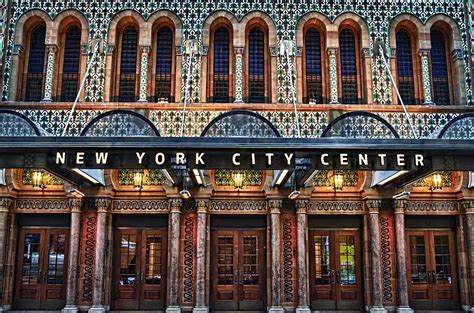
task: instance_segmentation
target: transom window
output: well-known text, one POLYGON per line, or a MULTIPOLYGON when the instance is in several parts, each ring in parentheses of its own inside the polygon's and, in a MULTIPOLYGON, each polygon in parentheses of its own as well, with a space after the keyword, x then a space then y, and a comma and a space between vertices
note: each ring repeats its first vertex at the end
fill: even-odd
POLYGON ((79 27, 75 26, 70 26, 66 33, 64 53, 63 66, 62 82, 61 93, 61 101, 74 101, 77 95, 78 88, 79 72, 80 45, 81 35, 81 31, 79 27))
POLYGON ((255 27, 251 29, 249 36, 249 50, 248 85, 249 103, 261 103, 265 102, 265 60, 264 33, 259 27, 255 27))
POLYGON ((229 50, 230 40, 229 31, 224 27, 219 27, 214 34, 214 46, 213 83, 213 102, 230 102, 229 95, 229 58, 230 48, 229 50))
POLYGON ((342 87, 342 103, 347 104, 358 104, 358 81, 357 76, 356 43, 356 39, 355 35, 353 31, 347 28, 346 28, 341 31, 339 36, 340 46, 341 81, 342 87))
POLYGON ((413 64, 412 45, 412 41, 411 36, 406 30, 402 29, 396 33, 396 45, 397 49, 396 54, 397 66, 398 82, 398 86, 402 100, 403 100, 404 104, 416 104, 414 86, 413 64))
POLYGON ((321 50, 321 35, 316 29, 312 28, 306 32, 305 37, 305 50, 306 72, 306 97, 304 100, 305 103, 323 103, 322 82, 321 50))
POLYGON ((43 78, 45 58, 45 39, 46 29, 44 25, 38 25, 32 30, 30 40, 30 44, 28 64, 26 81, 25 96, 25 101, 40 101, 42 96, 43 78))
POLYGON ((448 67, 447 59, 446 46, 445 35, 441 31, 437 30, 433 30, 431 33, 431 55, 432 75, 433 83, 434 103, 440 105, 450 105, 450 95, 448 67))
POLYGON ((119 97, 119 101, 126 102, 131 102, 136 101, 136 77, 137 55, 138 33, 136 29, 133 26, 129 26, 124 29, 122 36, 121 59, 120 66, 120 76, 119 97))
POLYGON ((173 45, 173 31, 167 26, 163 26, 158 30, 157 35, 156 64, 155 89, 155 102, 172 102, 171 92, 172 84, 172 67, 173 45))

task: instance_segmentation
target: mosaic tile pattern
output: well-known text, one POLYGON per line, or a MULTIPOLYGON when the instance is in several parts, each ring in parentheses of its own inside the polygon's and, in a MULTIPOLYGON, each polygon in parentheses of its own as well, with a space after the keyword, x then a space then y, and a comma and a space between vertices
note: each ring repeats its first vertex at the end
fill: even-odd
MULTIPOLYGON (((165 180, 159 169, 143 169, 143 179, 142 186, 160 186, 164 184, 165 180)), ((134 186, 134 176, 135 170, 131 169, 119 169, 118 178, 119 185, 126 186, 134 186)))
MULTIPOLYGON (((256 186, 261 186, 263 183, 263 176, 262 171, 256 170, 245 170, 245 177, 243 183, 243 187, 256 186)), ((215 182, 217 186, 234 186, 234 181, 232 177, 232 170, 216 170, 214 176, 215 174, 215 182)))

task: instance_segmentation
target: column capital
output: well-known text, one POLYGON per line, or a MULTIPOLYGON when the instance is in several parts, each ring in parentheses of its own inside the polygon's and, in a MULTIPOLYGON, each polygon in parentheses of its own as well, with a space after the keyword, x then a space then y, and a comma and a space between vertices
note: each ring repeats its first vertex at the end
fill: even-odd
POLYGON ((2 197, 4 198, 0 198, 0 212, 8 212, 12 203, 13 203, 12 199, 7 197, 2 197))
POLYGON ((74 197, 70 197, 68 200, 68 206, 70 209, 71 213, 79 213, 81 212, 82 200, 82 199, 74 197))
POLYGON ((12 55, 22 55, 22 54, 24 51, 24 49, 22 45, 20 44, 15 44, 13 47, 12 55))
POLYGON ((210 202, 209 199, 197 199, 196 202, 196 207, 197 213, 205 213, 205 215, 208 211, 209 203, 210 202))
POLYGON ((269 205, 270 213, 275 214, 279 214, 282 208, 283 201, 280 199, 271 199, 269 200, 268 201, 269 205))
POLYGON ((56 53, 58 49, 58 46, 53 44, 50 44, 46 45, 46 50, 49 54, 50 52, 52 53, 56 53))
POLYGON ((169 199, 169 205, 170 213, 181 213, 183 201, 181 198, 171 198, 173 199, 169 199))
POLYGON ((244 51, 244 47, 239 46, 235 46, 237 47, 234 47, 234 53, 237 55, 242 55, 244 51))
POLYGON ((408 200, 394 200, 393 203, 394 211, 396 214, 400 213, 404 213, 407 205, 408 200))
POLYGON ((463 60, 463 53, 461 49, 453 49, 451 53, 451 57, 452 61, 463 60))
POLYGON ((297 215, 298 214, 306 214, 307 212, 307 206, 308 200, 299 199, 295 201, 295 206, 297 215))
POLYGON ((141 47, 140 45, 140 50, 142 54, 149 54, 151 51, 151 46, 146 45, 142 45, 141 47))
POLYGON ((371 58, 371 56, 370 49, 368 48, 362 48, 361 50, 361 54, 363 58, 371 58))
POLYGON ((327 52, 329 56, 336 56, 338 52, 338 48, 334 48, 335 47, 331 48, 327 48, 327 52))
POLYGON ((418 52, 419 56, 422 57, 429 57, 431 52, 429 49, 419 49, 418 52))
POLYGON ((474 200, 467 200, 463 201, 463 206, 466 214, 474 214, 474 200))
POLYGON ((369 214, 378 214, 381 208, 382 204, 382 200, 380 199, 366 199, 365 202, 369 212, 369 214))
POLYGON ((107 213, 109 207, 111 203, 112 202, 110 198, 105 198, 100 197, 102 198, 95 198, 94 203, 98 213, 107 213))
POLYGON ((115 49, 115 45, 107 45, 106 52, 107 55, 111 55, 113 54, 115 49))

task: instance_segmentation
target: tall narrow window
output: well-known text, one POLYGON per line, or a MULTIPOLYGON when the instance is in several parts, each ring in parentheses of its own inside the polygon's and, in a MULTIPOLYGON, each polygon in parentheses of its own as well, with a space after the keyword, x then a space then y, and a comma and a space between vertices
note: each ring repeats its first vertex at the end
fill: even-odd
POLYGON ((136 76, 137 54, 138 32, 134 27, 129 26, 124 29, 122 36, 122 40, 120 70, 119 101, 126 102, 131 102, 136 101, 136 76))
POLYGON ((323 103, 322 90, 322 80, 321 57, 321 37, 319 32, 316 29, 312 28, 306 32, 305 39, 305 48, 306 70, 306 90, 307 96, 304 103, 323 103))
POLYGON ((40 101, 42 96, 43 78, 45 58, 45 35, 46 31, 45 26, 41 25, 34 28, 31 33, 28 64, 26 82, 25 97, 25 101, 40 101))
POLYGON ((397 66, 398 82, 400 94, 404 104, 415 104, 414 80, 413 69, 412 41, 410 35, 407 31, 402 29, 396 33, 396 45, 397 49, 396 54, 397 66))
POLYGON ((432 45, 431 53, 432 73, 433 83, 434 99, 434 103, 440 105, 450 105, 450 91, 448 79, 448 69, 446 47, 446 43, 444 34, 438 30, 433 30, 431 33, 431 47, 432 45))
POLYGON ((342 103, 347 104, 358 104, 358 83, 357 74, 356 43, 356 39, 355 35, 353 31, 347 28, 346 28, 340 32, 340 55, 341 73, 342 95, 342 103))
POLYGON ((248 85, 249 103, 261 103, 265 102, 265 58, 264 37, 264 33, 261 29, 254 27, 249 34, 249 52, 248 85))
POLYGON ((172 102, 175 100, 171 98, 172 79, 172 66, 173 44, 173 31, 167 26, 163 26, 158 30, 157 35, 156 64, 155 89, 155 102, 172 102))
POLYGON ((64 51, 63 68, 62 78, 61 97, 61 101, 74 101, 77 95, 78 88, 79 72, 80 45, 81 35, 81 31, 79 27, 75 26, 68 27, 66 34, 64 51))
POLYGON ((219 27, 214 34, 214 62, 213 75, 214 73, 213 82, 213 102, 230 102, 229 97, 229 34, 228 30, 224 27, 219 27))

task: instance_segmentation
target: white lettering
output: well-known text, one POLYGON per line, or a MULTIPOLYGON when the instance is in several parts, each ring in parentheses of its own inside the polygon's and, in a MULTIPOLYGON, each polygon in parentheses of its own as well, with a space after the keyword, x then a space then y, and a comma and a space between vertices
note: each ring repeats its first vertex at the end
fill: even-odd
POLYGON ((366 154, 359 154, 359 165, 363 165, 368 166, 368 155, 366 154))
POLYGON ((84 164, 84 154, 86 153, 82 152, 77 152, 76 157, 76 164, 84 164))
POLYGON ((322 165, 327 165, 325 166, 329 165, 329 161, 328 163, 327 159, 329 155, 327 154, 323 154, 322 153, 321 158, 320 160, 322 165))
POLYGON ((380 164, 381 166, 385 166, 385 162, 386 154, 378 154, 378 156, 380 160, 380 164))
POLYGON ((401 154, 397 154, 397 166, 405 166, 405 155, 401 154))
POLYGON ((138 159, 138 164, 142 164, 143 158, 145 156, 145 152, 141 153, 141 154, 138 152, 136 152, 136 155, 138 159))
POLYGON ((155 163, 158 165, 163 165, 165 161, 165 155, 162 153, 157 153, 155 156, 155 163))
POLYGON ((108 156, 108 152, 103 152, 97 153, 96 151, 96 164, 106 164, 107 162, 108 156))
POLYGON ((348 165, 348 155, 346 154, 340 154, 340 165, 348 165))
POLYGON ((267 165, 271 165, 272 163, 272 158, 274 154, 272 153, 268 153, 264 154, 267 156, 267 165))
POLYGON ((56 164, 65 164, 65 152, 57 152, 56 157, 56 164))
POLYGON ((176 164, 183 164, 184 166, 185 162, 185 154, 180 152, 177 152, 176 155, 176 164))
POLYGON ((195 160, 196 165, 201 164, 201 165, 205 165, 205 164, 202 158, 203 158, 204 154, 205 153, 196 153, 196 162, 195 160))
POLYGON ((240 161, 237 161, 237 157, 240 157, 240 154, 239 153, 235 153, 232 157, 232 160, 233 164, 237 166, 240 165, 240 161))
POLYGON ((415 166, 424 166, 424 159, 423 155, 419 154, 415 154, 415 166))
POLYGON ((287 165, 291 165, 291 161, 294 155, 293 153, 289 154, 289 155, 286 153, 284 154, 287 161, 287 165))

